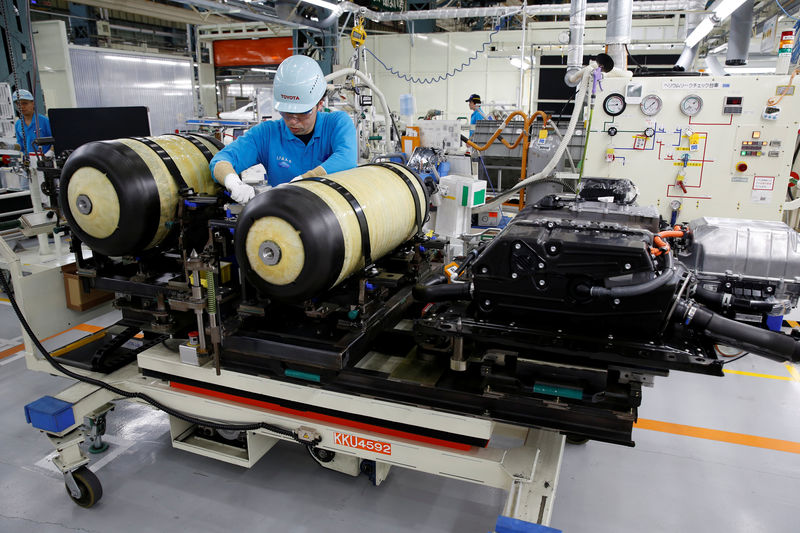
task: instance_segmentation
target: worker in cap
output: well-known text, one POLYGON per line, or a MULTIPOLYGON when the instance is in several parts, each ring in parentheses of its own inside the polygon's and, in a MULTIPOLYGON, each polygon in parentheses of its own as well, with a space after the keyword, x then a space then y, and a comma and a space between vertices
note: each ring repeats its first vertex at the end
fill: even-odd
MULTIPOLYGON (((473 94, 465 101, 469 104, 469 108, 472 112, 470 119, 470 125, 474 125, 477 121, 481 120, 485 120, 487 118, 480 108, 481 104, 481 97, 477 94, 473 94)), ((474 128, 470 128, 470 138, 474 132, 474 128)))
MULTIPOLYGON (((12 100, 19 114, 20 118, 15 124, 15 132, 16 136, 17 150, 25 150, 29 153, 36 152, 36 148, 32 142, 38 137, 51 137, 52 133, 50 127, 49 119, 45 116, 41 114, 35 114, 35 104, 33 95, 28 91, 23 89, 15 91, 12 95, 12 100)), ((48 152, 52 147, 48 145, 40 147, 42 152, 48 152)))
POLYGON ((357 145, 355 128, 350 116, 343 112, 321 113, 327 85, 322 71, 317 62, 308 56, 296 55, 283 60, 276 71, 273 87, 274 108, 282 117, 277 120, 266 121, 255 126, 215 155, 209 164, 214 178, 228 189, 233 200, 244 204, 255 196, 254 188, 242 182, 239 175, 244 170, 260 163, 265 167, 267 184, 274 186, 291 181, 295 178, 316 177, 353 168, 357 165, 357 145))

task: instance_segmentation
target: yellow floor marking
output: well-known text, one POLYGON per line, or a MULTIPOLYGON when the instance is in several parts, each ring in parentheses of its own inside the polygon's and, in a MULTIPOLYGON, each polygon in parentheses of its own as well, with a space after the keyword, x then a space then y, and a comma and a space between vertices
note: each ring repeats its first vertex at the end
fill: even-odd
POLYGON ((797 370, 792 364, 788 363, 784 363, 788 371, 791 376, 791 380, 796 382, 800 382, 800 371, 797 370))
POLYGON ((781 376, 765 374, 755 373, 743 371, 724 369, 723 372, 727 374, 733 374, 772 379, 788 381, 792 381, 794 379, 791 377, 781 376))

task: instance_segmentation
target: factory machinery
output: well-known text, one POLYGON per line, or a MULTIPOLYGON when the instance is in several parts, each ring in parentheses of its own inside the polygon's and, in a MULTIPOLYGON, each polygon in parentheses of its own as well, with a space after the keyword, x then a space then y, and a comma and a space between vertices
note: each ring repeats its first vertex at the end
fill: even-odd
POLYGON ((103 491, 79 445, 88 438, 98 447, 106 413, 119 398, 146 403, 168 412, 174 447, 250 467, 280 439, 301 442, 321 465, 354 475, 365 472, 377 485, 393 464, 507 489, 510 497, 503 515, 543 524, 549 520, 565 436, 629 445, 644 387, 673 369, 721 377, 724 362, 714 347, 730 346, 780 361, 800 361, 798 339, 769 328, 796 304, 800 290, 800 250, 796 233, 781 223, 704 218, 685 225, 665 223, 654 207, 635 205, 635 187, 627 180, 584 179, 579 195, 548 196, 521 211, 505 229, 473 241, 463 259, 445 269, 446 241, 430 238, 425 231, 431 192, 412 169, 395 163, 366 164, 352 170, 286 184, 261 193, 245 206, 232 205, 208 173, 208 162, 222 145, 199 134, 91 142, 75 150, 63 166, 59 186, 60 210, 68 225, 79 278, 85 290, 111 291, 122 318, 117 324, 49 354, 38 340, 67 323, 44 326, 29 295, 35 290, 10 259, 16 310, 25 316, 28 368, 65 374, 81 381, 54 397, 46 397, 26 407, 27 418, 53 442, 70 497, 82 506, 93 506, 103 491), (508 436, 518 439, 514 448, 498 449, 492 443, 508 436))

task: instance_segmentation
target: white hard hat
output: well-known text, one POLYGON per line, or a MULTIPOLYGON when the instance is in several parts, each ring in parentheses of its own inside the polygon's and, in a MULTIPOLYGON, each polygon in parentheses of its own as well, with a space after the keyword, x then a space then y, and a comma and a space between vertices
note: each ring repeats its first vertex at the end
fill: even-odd
POLYGON ((33 95, 27 90, 22 89, 14 92, 12 96, 12 102, 16 102, 20 100, 34 101, 33 95))
POLYGON ((310 111, 322 98, 325 93, 327 84, 319 64, 312 58, 302 55, 296 55, 288 58, 280 64, 275 75, 273 87, 274 97, 274 107, 278 112, 303 113, 310 111))

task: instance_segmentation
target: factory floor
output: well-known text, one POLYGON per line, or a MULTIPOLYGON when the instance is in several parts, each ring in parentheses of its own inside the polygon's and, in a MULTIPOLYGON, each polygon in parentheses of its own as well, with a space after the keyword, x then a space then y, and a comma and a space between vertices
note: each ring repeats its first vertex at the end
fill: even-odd
MULTIPOLYGON (((90 467, 103 483, 104 497, 93 509, 78 508, 66 495, 63 479, 49 460, 54 451, 46 437, 25 423, 22 406, 40 397, 58 392, 71 384, 69 379, 28 371, 18 346, 21 342, 19 325, 5 295, 0 295, 0 444, 0 531, 14 533, 111 532, 161 532, 171 530, 203 532, 432 532, 483 533, 491 531, 506 499, 503 491, 394 467, 381 487, 373 487, 365 476, 354 478, 319 467, 301 446, 280 442, 250 471, 171 448, 166 414, 122 401, 108 417, 108 451, 92 457, 90 467)), ((593 442, 566 446, 551 526, 569 533, 680 532, 796 532, 800 484, 800 368, 750 356, 728 365, 724 379, 674 372, 667 378, 657 378, 654 389, 645 389, 640 425, 634 431, 635 448, 593 442)), ((92 321, 101 326, 114 316, 92 321)))

